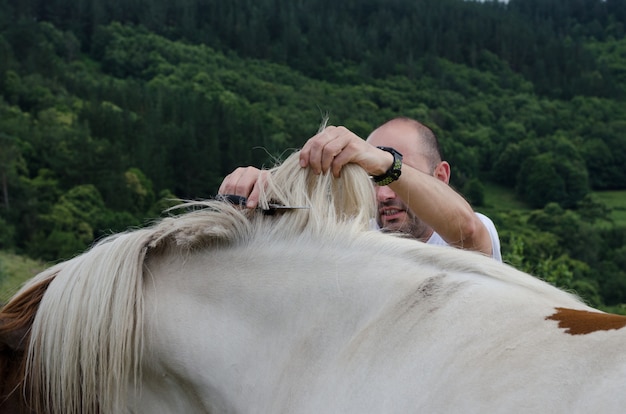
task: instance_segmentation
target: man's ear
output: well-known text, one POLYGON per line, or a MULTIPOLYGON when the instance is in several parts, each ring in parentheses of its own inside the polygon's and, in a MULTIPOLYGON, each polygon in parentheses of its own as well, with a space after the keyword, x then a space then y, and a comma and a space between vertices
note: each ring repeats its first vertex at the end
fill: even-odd
POLYGON ((441 161, 436 167, 434 171, 434 177, 442 181, 447 184, 449 184, 450 179, 451 175, 451 171, 449 163, 446 161, 441 161))

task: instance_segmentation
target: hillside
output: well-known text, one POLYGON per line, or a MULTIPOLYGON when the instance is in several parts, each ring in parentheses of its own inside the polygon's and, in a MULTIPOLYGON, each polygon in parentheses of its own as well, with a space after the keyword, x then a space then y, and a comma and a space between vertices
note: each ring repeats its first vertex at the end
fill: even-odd
POLYGON ((620 219, 624 199, 611 200, 608 195, 626 189, 626 112, 626 76, 625 1, 512 0, 507 3, 452 0, 384 0, 333 2, 323 0, 203 2, 192 0, 183 3, 111 1, 24 0, 0 2, 0 248, 48 261, 71 257, 104 235, 155 219, 175 199, 213 197, 222 178, 238 165, 270 165, 311 136, 327 113, 332 124, 344 125, 364 137, 381 122, 400 115, 416 118, 434 129, 453 168, 452 184, 479 209, 490 213, 500 231, 504 255, 516 266, 579 292, 595 304, 626 304, 626 272, 621 259, 626 245, 626 227, 620 219))

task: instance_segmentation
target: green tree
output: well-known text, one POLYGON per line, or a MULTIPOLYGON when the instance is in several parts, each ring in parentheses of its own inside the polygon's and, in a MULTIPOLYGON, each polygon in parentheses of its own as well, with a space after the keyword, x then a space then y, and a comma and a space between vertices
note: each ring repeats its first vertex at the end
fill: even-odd
POLYGON ((565 254, 561 255, 556 259, 551 256, 544 257, 539 259, 530 258, 526 251, 526 244, 523 238, 513 237, 511 241, 511 248, 503 254, 503 260, 516 268, 533 275, 553 285, 570 292, 577 294, 589 304, 596 307, 604 305, 602 301, 598 284, 591 279, 591 268, 585 263, 571 258, 565 254))
POLYGON ((589 191, 587 171, 580 168, 580 163, 561 153, 559 155, 549 152, 530 157, 523 161, 518 174, 516 190, 519 195, 533 207, 540 208, 550 202, 556 202, 565 207, 574 207, 589 191))
POLYGON ((131 168, 125 172, 124 176, 131 201, 129 210, 138 216, 145 214, 155 201, 155 197, 152 182, 145 175, 142 171, 136 168, 131 168))
POLYGON ((101 195, 93 185, 82 185, 73 188, 61 196, 58 202, 54 205, 49 213, 40 216, 40 229, 28 246, 29 254, 48 260, 57 260, 61 258, 69 258, 83 251, 94 241, 95 231, 105 216, 106 210, 101 195))
POLYGON ((0 249, 7 250, 14 248, 14 242, 15 230, 14 226, 9 223, 0 215, 0 249))
POLYGON ((585 157, 586 167, 589 173, 589 177, 591 186, 596 189, 603 189, 610 188, 614 180, 610 173, 610 169, 606 168, 607 164, 611 163, 613 157, 613 153, 603 140, 595 138, 587 141, 583 143, 583 148, 582 152, 584 157, 585 157))
POLYGON ((568 255, 576 259, 592 265, 596 265, 599 257, 601 245, 601 238, 597 229, 593 227, 591 223, 583 220, 580 215, 573 211, 564 209, 556 203, 548 203, 543 210, 534 211, 528 218, 528 224, 532 225, 541 230, 553 234, 558 238, 559 244, 568 255))
POLYGON ((483 184, 479 179, 474 177, 467 181, 462 191, 463 194, 471 205, 478 207, 484 206, 485 200, 485 189, 483 184))
POLYGON ((536 208, 541 208, 547 203, 553 201, 560 201, 566 198, 566 191, 564 179, 557 172, 553 155, 554 154, 548 153, 534 156, 525 160, 522 164, 518 176, 516 190, 521 197, 532 206, 536 208))
POLYGON ((2 200, 2 207, 6 210, 10 210, 10 183, 16 183, 20 174, 24 173, 26 169, 26 165, 21 153, 19 140, 15 137, 6 134, 0 131, 0 186, 1 190, 0 195, 0 200, 2 200))

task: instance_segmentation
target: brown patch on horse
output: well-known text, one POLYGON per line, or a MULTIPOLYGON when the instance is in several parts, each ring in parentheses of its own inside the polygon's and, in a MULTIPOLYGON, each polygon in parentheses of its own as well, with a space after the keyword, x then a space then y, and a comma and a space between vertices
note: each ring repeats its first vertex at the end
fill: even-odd
POLYGON ((626 316, 598 312, 594 312, 564 308, 555 308, 556 312, 545 319, 558 321, 558 327, 566 330, 565 332, 571 335, 583 335, 598 331, 618 330, 626 326, 626 316))
POLYGON ((14 298, 0 310, 0 414, 33 413, 24 398, 24 384, 26 356, 30 333, 30 329, 42 298, 54 276, 53 276, 31 287, 18 296, 14 298))

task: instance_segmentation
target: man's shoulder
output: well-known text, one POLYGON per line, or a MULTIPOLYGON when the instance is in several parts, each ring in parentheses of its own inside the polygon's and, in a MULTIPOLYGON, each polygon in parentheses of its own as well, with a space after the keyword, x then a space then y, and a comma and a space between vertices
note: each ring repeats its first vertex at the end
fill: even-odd
MULTIPOLYGON (((492 246, 492 257, 498 261, 502 261, 501 252, 500 242, 497 230, 494 223, 490 218, 483 214, 478 212, 475 212, 476 215, 483 224, 487 230, 489 234, 491 240, 492 246)), ((450 246, 438 233, 434 232, 433 233, 426 243, 431 245, 450 246)))
POLYGON ((501 250, 500 242, 498 233, 494 223, 490 218, 483 214, 478 212, 474 212, 480 220, 487 229, 491 240, 492 246, 492 257, 498 261, 502 261, 501 250))

